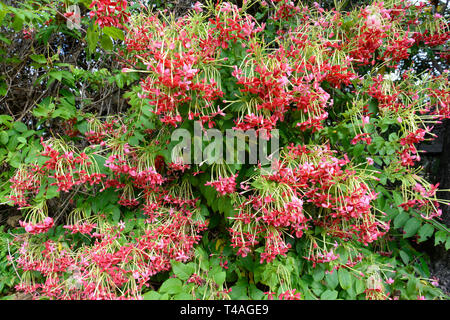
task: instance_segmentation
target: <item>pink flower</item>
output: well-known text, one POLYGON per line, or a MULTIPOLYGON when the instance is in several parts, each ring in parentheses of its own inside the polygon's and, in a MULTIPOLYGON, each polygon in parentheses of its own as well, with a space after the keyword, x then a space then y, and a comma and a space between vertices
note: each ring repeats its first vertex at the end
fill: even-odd
POLYGON ((370 122, 370 117, 368 116, 363 116, 362 119, 362 126, 364 127, 365 124, 369 124, 370 122))
POLYGON ((288 78, 286 76, 282 76, 279 80, 278 78, 278 84, 281 84, 279 85, 284 86, 288 84, 289 82, 288 78))
POLYGON ((225 2, 223 6, 219 11, 221 12, 228 13, 226 12, 231 12, 232 10, 231 4, 227 2, 225 2))
POLYGON ((375 164, 374 163, 374 160, 372 158, 368 157, 366 159, 368 164, 371 165, 375 164))
POLYGON ((358 134, 352 139, 351 144, 356 145, 359 141, 363 141, 369 145, 371 144, 372 140, 369 133, 360 133, 362 134, 358 134))
POLYGON ((202 7, 203 5, 199 2, 198 1, 194 4, 193 9, 198 13, 203 11, 202 7))
POLYGON ((277 294, 274 292, 270 292, 270 291, 268 292, 264 292, 264 295, 265 293, 268 297, 268 300, 273 300, 273 296, 277 294))
POLYGON ((387 284, 391 284, 395 281, 391 278, 388 278, 386 281, 387 284))
POLYGON ((232 76, 238 79, 238 81, 241 77, 243 73, 241 69, 237 69, 239 68, 236 65, 232 67, 234 68, 234 69, 232 73, 232 76))
POLYGON ((222 195, 229 194, 235 192, 236 183, 235 180, 238 174, 232 175, 234 176, 223 178, 224 177, 219 177, 219 179, 214 181, 210 181, 206 183, 205 182, 205 186, 211 186, 215 188, 218 193, 222 195))
POLYGON ((371 15, 367 17, 366 25, 369 27, 376 29, 379 29, 381 27, 381 23, 380 18, 376 15, 371 15))
POLYGON ((439 285, 438 280, 437 278, 432 278, 431 281, 432 279, 431 284, 434 286, 438 286, 439 285))

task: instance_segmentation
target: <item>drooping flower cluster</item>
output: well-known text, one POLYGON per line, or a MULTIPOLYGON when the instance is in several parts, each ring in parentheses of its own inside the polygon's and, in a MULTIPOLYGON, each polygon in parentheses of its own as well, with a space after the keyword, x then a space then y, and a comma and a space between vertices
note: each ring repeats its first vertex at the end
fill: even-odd
POLYGON ((124 24, 125 24, 129 21, 130 13, 126 11, 128 3, 127 0, 93 0, 89 7, 91 10, 88 15, 92 18, 96 18, 96 23, 101 27, 109 27, 124 28, 124 24))
MULTIPOLYGON (((347 240, 354 239, 366 245, 382 237, 389 230, 389 225, 379 219, 372 208, 371 202, 376 198, 376 194, 367 187, 358 177, 355 171, 344 167, 349 164, 348 158, 340 159, 335 158, 332 151, 326 146, 313 148, 305 146, 290 146, 283 155, 275 171, 266 175, 262 175, 252 183, 254 195, 240 205, 239 214, 232 218, 235 222, 230 230, 232 238, 232 246, 238 248, 238 253, 244 256, 265 237, 265 249, 261 256, 261 260, 272 261, 276 256, 285 254, 289 246, 281 236, 280 230, 286 229, 298 238, 302 237, 303 233, 313 225, 323 226, 329 235, 347 240), (321 214, 317 216, 304 211, 307 203, 317 208, 321 214)), ((313 258, 317 262, 329 262, 335 259, 332 251, 325 253, 320 253, 313 258)))
POLYGON ((229 177, 219 177, 219 179, 214 181, 210 181, 204 184, 207 186, 210 186, 215 188, 218 193, 222 195, 234 193, 236 189, 236 184, 235 179, 236 181, 237 174, 236 174, 229 177))
POLYGON ((98 185, 106 175, 97 172, 93 172, 89 168, 93 161, 83 152, 76 154, 72 151, 68 150, 64 151, 65 147, 61 148, 54 148, 51 143, 44 142, 41 138, 41 144, 44 150, 39 154, 44 159, 49 158, 40 166, 35 164, 18 170, 15 176, 10 179, 12 192, 10 198, 20 209, 29 206, 28 199, 31 196, 35 196, 39 193, 46 193, 49 186, 57 186, 57 192, 68 192, 76 186, 85 184, 98 185), (43 184, 44 181, 49 184, 43 184))
POLYGON ((143 93, 140 97, 148 99, 153 112, 160 117, 161 122, 175 127, 183 120, 178 109, 182 104, 189 104, 189 118, 199 120, 203 123, 207 123, 209 127, 214 126, 214 114, 213 107, 214 101, 221 97, 223 93, 220 87, 217 70, 215 66, 217 58, 217 45, 211 33, 204 37, 194 33, 192 28, 182 18, 174 25, 168 25, 158 20, 156 16, 151 16, 140 25, 136 26, 130 31, 125 40, 127 47, 127 52, 133 63, 142 63, 144 67, 151 74, 140 81, 143 93))
MULTIPOLYGON (((106 122, 95 127, 90 132, 104 132, 102 139, 103 144, 86 137, 86 141, 91 144, 86 150, 100 148, 109 153, 104 163, 104 167, 110 173, 99 173, 100 168, 93 166, 94 156, 71 149, 60 140, 52 138, 51 143, 42 140, 41 165, 35 165, 21 169, 12 180, 13 184, 11 201, 29 211, 26 221, 19 222, 28 234, 45 234, 55 226, 53 218, 48 216, 47 208, 45 202, 28 203, 28 199, 47 190, 42 188, 42 181, 48 181, 48 186, 57 186, 57 192, 70 192, 77 186, 98 190, 102 184, 101 192, 111 187, 119 194, 117 204, 127 207, 134 210, 141 208, 148 219, 143 220, 144 230, 137 236, 125 231, 126 225, 135 221, 120 222, 115 226, 110 224, 111 216, 99 211, 94 217, 89 217, 84 210, 76 208, 69 216, 70 223, 63 226, 74 237, 81 234, 91 241, 91 245, 73 245, 62 249, 50 240, 44 243, 34 242, 24 242, 20 250, 21 254, 17 261, 19 267, 25 271, 25 276, 17 288, 37 298, 42 295, 59 299, 109 299, 138 298, 142 289, 153 274, 171 269, 171 260, 186 262, 192 258, 194 245, 201 239, 200 233, 206 228, 190 189, 187 184, 170 188, 161 186, 170 182, 170 175, 166 179, 151 166, 144 168, 137 161, 147 156, 138 153, 127 144, 117 144, 115 139, 122 133, 122 127, 113 122, 106 122), (27 276, 36 271, 44 275, 44 282, 36 282, 27 276), (135 192, 140 192, 143 196, 145 204, 140 208, 141 202, 134 197, 135 192), (68 283, 66 275, 70 275, 68 283)), ((149 158, 150 163, 154 165, 155 159, 149 158)))
POLYGON ((36 224, 19 221, 20 225, 20 226, 24 228, 27 233, 33 234, 46 233, 49 229, 53 227, 54 225, 53 219, 50 217, 46 217, 43 221, 42 223, 36 223, 36 224))

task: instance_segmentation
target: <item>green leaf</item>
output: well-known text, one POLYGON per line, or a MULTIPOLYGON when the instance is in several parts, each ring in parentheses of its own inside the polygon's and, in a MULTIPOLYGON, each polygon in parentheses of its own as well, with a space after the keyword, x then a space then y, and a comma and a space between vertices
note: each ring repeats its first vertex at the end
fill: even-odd
POLYGON ((326 280, 328 288, 333 289, 335 289, 339 283, 338 277, 338 273, 335 271, 331 273, 328 273, 326 276, 326 280))
POLYGON ((175 260, 171 261, 172 269, 174 273, 179 279, 184 280, 188 280, 191 275, 195 272, 195 265, 192 263, 183 264, 182 262, 174 261, 175 260))
POLYGON ((406 265, 409 263, 410 259, 410 257, 405 251, 401 250, 399 252, 401 258, 406 265))
POLYGON ((47 107, 40 105, 38 105, 32 112, 34 116, 39 117, 48 117, 51 112, 53 112, 54 108, 54 104, 52 103, 47 107))
POLYGON ((9 137, 8 133, 5 131, 0 131, 0 143, 4 145, 6 145, 8 143, 9 137))
POLYGON ((200 211, 202 216, 205 217, 205 218, 209 216, 209 211, 207 206, 203 204, 201 204, 201 211, 200 211))
POLYGON ((262 300, 264 296, 264 293, 253 284, 252 283, 249 287, 249 294, 251 299, 254 300, 262 300))
POLYGON ((169 300, 169 294, 165 293, 163 294, 162 294, 159 300, 169 300))
POLYGON ((248 300, 249 298, 247 295, 247 291, 248 285, 247 280, 244 278, 242 278, 237 281, 236 285, 233 286, 230 295, 231 299, 236 300, 248 300))
POLYGON ((406 223, 403 229, 405 230, 404 238, 407 238, 412 236, 416 234, 421 225, 421 223, 418 219, 413 217, 414 218, 410 218, 406 223))
POLYGON ((11 45, 12 41, 4 36, 5 35, 0 34, 0 40, 4 42, 9 45, 10 43, 11 45))
POLYGON ((420 268, 419 269, 421 272, 423 277, 428 278, 430 278, 430 271, 427 263, 423 257, 419 257, 420 264, 420 268))
POLYGON ((324 273, 323 269, 319 267, 316 267, 312 275, 314 280, 315 281, 319 281, 323 279, 325 274, 324 273))
POLYGON ((129 142, 130 146, 138 146, 139 144, 139 139, 135 136, 130 137, 128 140, 128 144, 129 142))
POLYGON ((338 274, 339 282, 341 286, 344 290, 348 290, 351 287, 352 283, 352 279, 350 274, 347 269, 341 268, 338 270, 338 274))
POLYGON ((356 157, 360 156, 364 150, 365 149, 365 145, 363 144, 358 144, 354 147, 353 151, 353 155, 356 157))
POLYGON ((395 228, 399 228, 403 227, 410 217, 410 216, 407 212, 403 212, 401 213, 395 217, 394 222, 394 226, 395 228))
POLYGON ((366 288, 365 285, 364 281, 361 279, 356 279, 355 284, 355 291, 357 295, 363 293, 366 288))
POLYGON ((218 287, 222 286, 225 281, 226 277, 226 273, 225 271, 221 271, 216 273, 213 275, 213 278, 216 284, 220 286, 218 287))
POLYGON ((21 156, 20 152, 13 152, 15 153, 11 153, 9 163, 12 167, 17 168, 21 165, 21 156))
POLYGON ((76 114, 76 107, 66 102, 68 101, 62 100, 60 101, 64 103, 60 105, 59 105, 56 110, 52 113, 52 118, 56 118, 59 117, 64 119, 67 120, 74 117, 76 114))
POLYGON ((51 199, 58 196, 59 195, 58 188, 56 185, 54 186, 49 186, 47 190, 46 191, 45 195, 45 199, 51 199))
POLYGON ((97 25, 95 24, 88 28, 86 37, 87 41, 88 47, 89 52, 93 53, 95 50, 99 37, 99 33, 97 28, 96 27, 97 25))
POLYGON ((13 120, 13 118, 11 116, 7 115, 0 115, 0 123, 5 124, 9 129, 11 125, 11 124, 13 120))
POLYGON ((40 30, 36 36, 36 39, 41 43, 47 43, 50 37, 53 33, 57 31, 59 26, 58 26, 54 24, 47 26, 47 27, 40 30))
POLYGON ((124 34, 122 30, 115 27, 105 27, 101 30, 103 30, 103 33, 107 35, 116 40, 124 40, 124 34))
POLYGON ((191 294, 184 292, 182 292, 177 294, 172 298, 175 300, 193 300, 194 298, 191 294))
POLYGON ((88 130, 88 122, 84 120, 81 121, 76 124, 76 128, 83 134, 85 134, 88 130))
POLYGON ((390 134, 388 138, 389 141, 392 142, 399 140, 397 133, 394 132, 390 134))
POLYGON ((0 95, 5 96, 7 94, 8 90, 8 86, 6 82, 4 80, 0 79, 0 95))
POLYGON ((322 301, 323 300, 335 300, 337 298, 338 294, 338 292, 334 290, 327 290, 323 292, 320 297, 322 301))
POLYGON ((379 110, 378 108, 378 104, 377 100, 373 99, 369 102, 368 110, 369 108, 369 112, 375 115, 377 114, 379 110))
POLYGON ((143 299, 146 300, 159 300, 161 296, 162 295, 155 291, 150 291, 143 294, 143 299))
POLYGON ((101 38, 101 45, 104 50, 108 51, 112 51, 113 49, 113 44, 112 40, 109 35, 103 34, 101 38))
POLYGON ((174 278, 170 278, 165 281, 164 281, 159 290, 160 293, 175 294, 181 293, 182 291, 182 282, 180 279, 174 278))
POLYGON ((443 242, 446 241, 447 235, 447 233, 441 230, 437 232, 436 231, 435 238, 435 246, 436 246, 441 243, 445 243, 443 242))
POLYGON ((112 216, 112 220, 115 222, 119 222, 119 221, 121 217, 121 211, 118 206, 112 205, 108 205, 108 206, 105 210, 106 212, 110 212, 112 216))
POLYGON ((395 204, 398 206, 404 202, 403 198, 399 192, 397 191, 393 191, 392 193, 394 200, 395 204))
POLYGON ((418 279, 414 278, 411 277, 408 281, 407 286, 407 293, 411 296, 416 297, 417 295, 417 289, 418 283, 419 285, 418 279))
POLYGON ((114 79, 116 83, 119 88, 123 88, 124 86, 124 81, 123 76, 122 74, 118 74, 114 76, 114 79))
POLYGON ((16 122, 13 124, 13 128, 18 132, 22 133, 28 130, 27 126, 23 123, 21 122, 16 122))
POLYGON ((231 202, 231 200, 227 197, 223 197, 223 196, 218 199, 218 209, 220 213, 225 213, 225 211, 227 207, 227 203, 231 202))
POLYGON ((23 137, 19 137, 17 138, 18 142, 25 144, 27 143, 27 140, 23 137))
POLYGON ((46 64, 47 62, 47 60, 44 55, 40 54, 38 55, 30 55, 30 58, 34 61, 41 64, 46 64))
POLYGON ((16 15, 13 21, 12 25, 13 29, 17 32, 21 31, 23 27, 23 19, 19 16, 21 15, 16 15))
POLYGON ((418 241, 421 242, 422 242, 426 240, 430 237, 431 237, 434 231, 434 228, 431 224, 427 223, 423 225, 421 225, 423 226, 419 229, 418 234, 420 237, 418 241))
POLYGON ((61 70, 52 70, 48 73, 49 75, 49 76, 59 81, 63 80, 62 79, 63 74, 61 70))
POLYGON ((313 282, 311 285, 311 289, 315 295, 319 296, 325 291, 326 287, 320 282, 313 282))

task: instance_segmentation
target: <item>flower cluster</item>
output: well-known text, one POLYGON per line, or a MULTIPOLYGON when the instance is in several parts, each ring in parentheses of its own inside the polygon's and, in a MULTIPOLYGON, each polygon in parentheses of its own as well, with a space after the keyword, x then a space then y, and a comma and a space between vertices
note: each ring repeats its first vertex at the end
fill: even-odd
POLYGON ((235 181, 238 174, 236 174, 229 177, 219 177, 219 179, 214 181, 210 181, 206 183, 205 182, 205 186, 211 186, 215 188, 218 193, 222 195, 234 193, 236 190, 236 183, 235 181))
POLYGON ((24 227, 25 231, 31 234, 34 234, 45 233, 51 228, 54 226, 54 222, 52 218, 50 217, 46 217, 43 221, 42 223, 36 223, 36 224, 24 222, 25 221, 19 221, 21 227, 24 227))
MULTIPOLYGON (((291 289, 293 290, 288 290, 284 292, 279 294, 278 297, 279 300, 301 300, 301 294, 300 292, 296 292, 296 289, 291 289)), ((276 293, 274 292, 263 292, 268 296, 268 300, 273 300, 276 293)))
MULTIPOLYGON (((87 245, 58 248, 58 244, 48 241, 43 244, 24 242, 20 250, 22 254, 17 261, 19 267, 26 272, 38 271, 46 278, 43 283, 32 283, 24 280, 16 288, 37 297, 41 295, 58 299, 137 299, 144 286, 148 285, 150 277, 160 272, 170 270, 172 260, 186 262, 193 257, 193 247, 201 238, 200 233, 208 226, 200 220, 193 221, 193 214, 198 210, 195 206, 195 201, 167 195, 160 198, 154 209, 158 212, 150 219, 146 220, 144 232, 138 236, 124 233, 126 223, 119 223, 117 227, 109 225, 105 220, 100 220, 96 223, 80 222, 64 226, 73 235, 80 233, 95 241, 91 245, 87 245), (64 280, 69 275, 70 281, 64 280)), ((53 220, 47 217, 42 224, 33 225, 20 222, 29 233, 43 233, 53 226, 53 220)))
MULTIPOLYGON (((360 181, 354 170, 344 168, 349 164, 348 158, 338 159, 333 156, 333 151, 325 146, 321 148, 312 148, 305 146, 290 146, 284 153, 277 169, 273 173, 262 176, 252 183, 254 195, 240 205, 240 212, 232 219, 235 221, 230 231, 232 238, 232 246, 238 248, 238 253, 244 256, 251 251, 250 247, 256 245, 264 238, 266 247, 261 256, 261 261, 271 261, 278 255, 285 255, 289 247, 281 235, 281 231, 287 229, 298 238, 302 237, 304 231, 308 229, 310 222, 325 228, 330 235, 348 240, 354 239, 366 245, 382 237, 389 229, 389 225, 377 218, 372 207, 371 202, 376 198, 376 194, 360 181), (307 215, 303 209, 305 203, 311 203, 323 212, 318 216, 307 215), (331 194, 340 194, 335 197, 331 194)), ((337 259, 333 251, 317 253, 306 259, 320 263, 329 262, 337 259)))
POLYGON ((89 7, 91 10, 88 15, 92 18, 96 18, 96 23, 101 27, 111 27, 124 28, 124 24, 128 22, 130 15, 127 11, 127 0, 93 0, 89 7))

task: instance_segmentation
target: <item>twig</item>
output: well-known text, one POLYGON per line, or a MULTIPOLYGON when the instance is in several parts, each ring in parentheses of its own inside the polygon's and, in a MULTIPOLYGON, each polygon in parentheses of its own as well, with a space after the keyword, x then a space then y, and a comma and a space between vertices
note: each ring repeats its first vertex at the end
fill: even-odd
POLYGON ((9 240, 8 242, 7 240, 8 253, 11 258, 11 263, 16 273, 16 274, 20 281, 22 281, 22 280, 19 274, 18 273, 13 261, 12 256, 10 250, 9 240))
POLYGON ((59 213, 55 218, 55 224, 57 223, 60 218, 65 212, 70 203, 70 200, 72 200, 76 194, 77 194, 81 187, 81 185, 79 185, 75 191, 70 195, 62 206, 62 210, 59 213))

